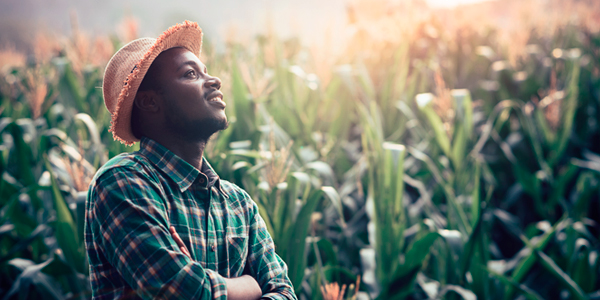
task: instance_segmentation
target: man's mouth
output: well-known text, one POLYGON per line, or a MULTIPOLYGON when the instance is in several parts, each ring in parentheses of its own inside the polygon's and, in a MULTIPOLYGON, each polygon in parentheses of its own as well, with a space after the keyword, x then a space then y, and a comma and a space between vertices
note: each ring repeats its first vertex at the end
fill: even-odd
POLYGON ((211 98, 208 100, 209 102, 218 101, 222 101, 223 96, 222 95, 218 95, 216 96, 215 96, 211 98))
POLYGON ((209 102, 213 103, 218 104, 224 108, 226 105, 227 104, 223 101, 223 97, 222 93, 218 92, 214 92, 216 93, 213 93, 207 97, 209 102))

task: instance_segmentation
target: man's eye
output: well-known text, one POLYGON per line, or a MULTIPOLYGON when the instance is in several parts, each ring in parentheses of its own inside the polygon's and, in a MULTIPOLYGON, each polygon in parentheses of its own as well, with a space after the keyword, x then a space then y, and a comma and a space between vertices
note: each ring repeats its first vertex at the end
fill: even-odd
POLYGON ((185 76, 187 77, 191 77, 195 78, 196 76, 196 72, 193 70, 189 70, 191 71, 186 72, 185 76))

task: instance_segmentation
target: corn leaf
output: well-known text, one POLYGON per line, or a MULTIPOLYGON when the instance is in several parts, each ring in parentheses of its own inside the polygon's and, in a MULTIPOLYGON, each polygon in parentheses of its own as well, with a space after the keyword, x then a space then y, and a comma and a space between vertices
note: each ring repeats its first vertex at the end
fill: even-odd
POLYGON ((571 277, 567 274, 549 257, 543 252, 535 249, 535 255, 539 258, 542 265, 545 269, 553 275, 569 289, 574 297, 581 300, 587 299, 586 295, 580 287, 575 283, 571 277))
POLYGON ((323 195, 323 190, 314 190, 308 197, 305 203, 300 210, 296 218, 294 226, 289 233, 290 237, 289 240, 287 260, 288 264, 288 271, 289 277, 297 294, 301 290, 306 264, 306 258, 305 254, 306 244, 306 239, 308 235, 311 221, 311 217, 323 195))
POLYGON ((44 157, 46 167, 50 174, 53 204, 56 212, 56 220, 54 224, 55 235, 59 245, 63 252, 66 260, 74 269, 81 273, 86 273, 84 265, 84 253, 83 245, 79 239, 77 233, 77 228, 72 215, 62 194, 47 157, 44 157))

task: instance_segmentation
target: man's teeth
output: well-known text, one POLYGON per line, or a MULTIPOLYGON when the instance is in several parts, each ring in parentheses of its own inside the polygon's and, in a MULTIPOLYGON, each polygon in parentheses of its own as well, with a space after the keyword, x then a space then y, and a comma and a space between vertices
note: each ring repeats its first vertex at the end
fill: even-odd
POLYGON ((208 100, 210 101, 208 102, 213 101, 217 101, 221 100, 220 97, 215 97, 208 100))

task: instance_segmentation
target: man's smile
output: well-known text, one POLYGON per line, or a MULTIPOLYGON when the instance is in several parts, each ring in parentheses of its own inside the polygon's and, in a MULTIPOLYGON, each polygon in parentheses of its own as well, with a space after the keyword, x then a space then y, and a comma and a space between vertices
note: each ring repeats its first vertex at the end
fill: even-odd
POLYGON ((219 91, 218 90, 214 92, 210 94, 209 94, 207 98, 209 103, 214 104, 221 106, 224 108, 226 107, 226 103, 223 100, 223 94, 219 91))

